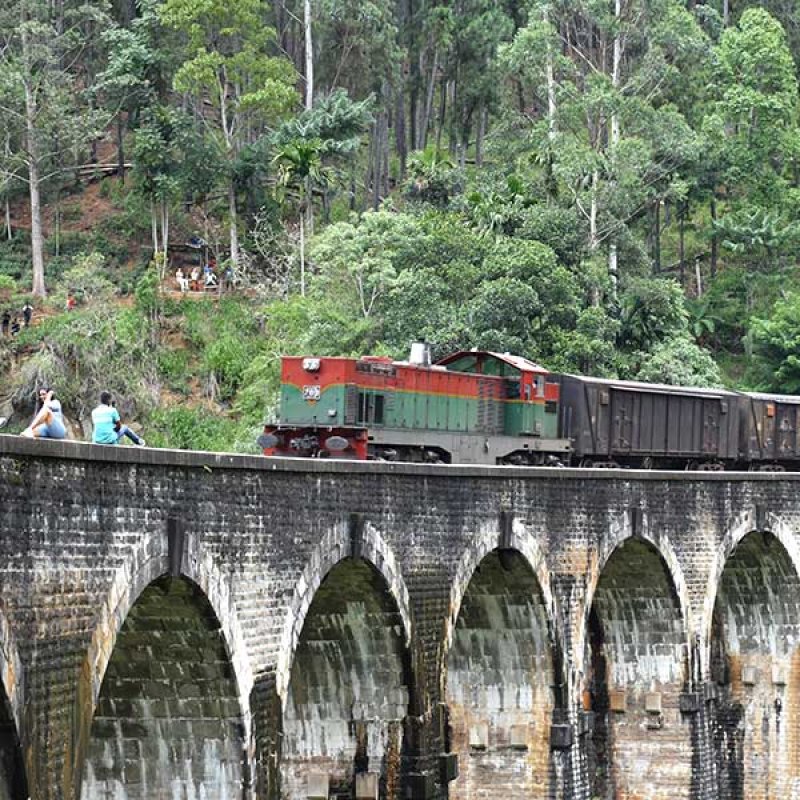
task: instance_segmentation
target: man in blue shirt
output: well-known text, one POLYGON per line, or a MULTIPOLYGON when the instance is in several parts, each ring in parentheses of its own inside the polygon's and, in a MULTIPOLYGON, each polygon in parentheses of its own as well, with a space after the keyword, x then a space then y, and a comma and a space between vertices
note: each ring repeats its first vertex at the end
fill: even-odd
POLYGON ((92 443, 116 445, 123 436, 127 437, 135 444, 139 446, 145 446, 145 441, 129 428, 121 424, 120 416, 113 404, 111 392, 103 391, 100 396, 100 404, 92 412, 93 433, 92 443))

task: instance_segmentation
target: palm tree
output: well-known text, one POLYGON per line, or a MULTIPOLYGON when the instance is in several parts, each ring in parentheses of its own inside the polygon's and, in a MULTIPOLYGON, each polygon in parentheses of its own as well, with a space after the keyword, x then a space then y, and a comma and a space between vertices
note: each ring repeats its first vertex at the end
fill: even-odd
POLYGON ((313 234, 313 190, 315 186, 324 186, 330 181, 331 169, 323 165, 322 160, 324 145, 320 139, 303 140, 299 139, 288 143, 279 150, 272 162, 279 165, 279 185, 283 190, 284 198, 290 189, 295 189, 300 197, 297 205, 300 235, 301 285, 301 295, 305 296, 305 236, 313 234))

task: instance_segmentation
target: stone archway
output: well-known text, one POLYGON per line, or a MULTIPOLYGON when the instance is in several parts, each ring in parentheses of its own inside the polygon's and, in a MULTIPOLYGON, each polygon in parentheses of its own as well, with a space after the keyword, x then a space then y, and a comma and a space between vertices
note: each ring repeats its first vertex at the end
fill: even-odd
POLYGON ((715 697, 712 729, 719 800, 794 800, 800 796, 800 579, 791 555, 774 534, 751 532, 739 539, 725 561, 716 588, 709 641, 709 680, 715 697))
POLYGON ((692 776, 690 724, 680 712, 680 697, 688 679, 688 652, 686 626, 675 582, 662 555, 651 543, 638 537, 625 540, 614 550, 601 571, 592 598, 585 636, 583 708, 592 713, 594 729, 588 738, 587 756, 591 795, 605 800, 646 797, 650 800, 676 800, 690 797, 692 776))
POLYGON ((220 623, 201 589, 187 578, 162 575, 150 583, 133 603, 117 636, 98 694, 82 767, 81 797, 85 800, 108 796, 120 800, 150 800, 161 797, 203 797, 233 800, 242 797, 245 780, 246 738, 234 672, 220 623))
POLYGON ((334 566, 322 580, 307 610, 292 661, 283 714, 283 746, 281 756, 281 781, 283 797, 296 798, 333 794, 365 796, 365 785, 380 790, 380 797, 390 800, 401 797, 403 776, 404 724, 413 690, 404 620, 395 597, 382 573, 364 559, 347 557, 334 566))
POLYGON ((21 727, 22 696, 24 688, 22 664, 5 615, 0 614, 0 800, 28 800, 28 788, 23 755, 20 741, 21 727))
POLYGON ((450 786, 450 797, 465 800, 476 797, 522 797, 542 800, 552 796, 550 766, 550 729, 555 702, 552 628, 543 592, 529 562, 517 550, 493 550, 477 565, 462 597, 447 656, 446 675, 446 697, 449 713, 449 749, 458 754, 459 775, 450 786))

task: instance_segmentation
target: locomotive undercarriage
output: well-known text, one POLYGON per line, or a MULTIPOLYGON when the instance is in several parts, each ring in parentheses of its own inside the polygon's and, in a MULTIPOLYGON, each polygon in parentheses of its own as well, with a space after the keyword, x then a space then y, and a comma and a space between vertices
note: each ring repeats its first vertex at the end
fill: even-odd
POLYGON ((568 461, 570 444, 566 439, 548 439, 530 436, 507 436, 495 434, 424 431, 412 431, 376 428, 369 431, 369 452, 382 460, 409 461, 427 463, 544 465, 562 465, 568 461))
POLYGON ((628 469, 718 472, 725 471, 780 472, 794 471, 791 463, 734 461, 723 460, 712 457, 629 455, 599 455, 575 457, 567 440, 429 431, 425 432, 385 429, 270 426, 260 440, 265 454, 287 457, 327 458, 434 464, 470 464, 526 466, 573 467, 601 469, 628 469))

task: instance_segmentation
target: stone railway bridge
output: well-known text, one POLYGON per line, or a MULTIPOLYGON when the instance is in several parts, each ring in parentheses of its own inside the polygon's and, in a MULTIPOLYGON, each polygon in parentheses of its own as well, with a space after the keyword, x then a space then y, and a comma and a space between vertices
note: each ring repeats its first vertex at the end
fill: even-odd
POLYGON ((35 442, 0 435, 0 800, 227 800, 337 798, 434 798, 566 800, 798 800, 800 790, 800 474, 733 474, 455 467, 270 460, 216 454, 109 448, 66 442, 35 442))

